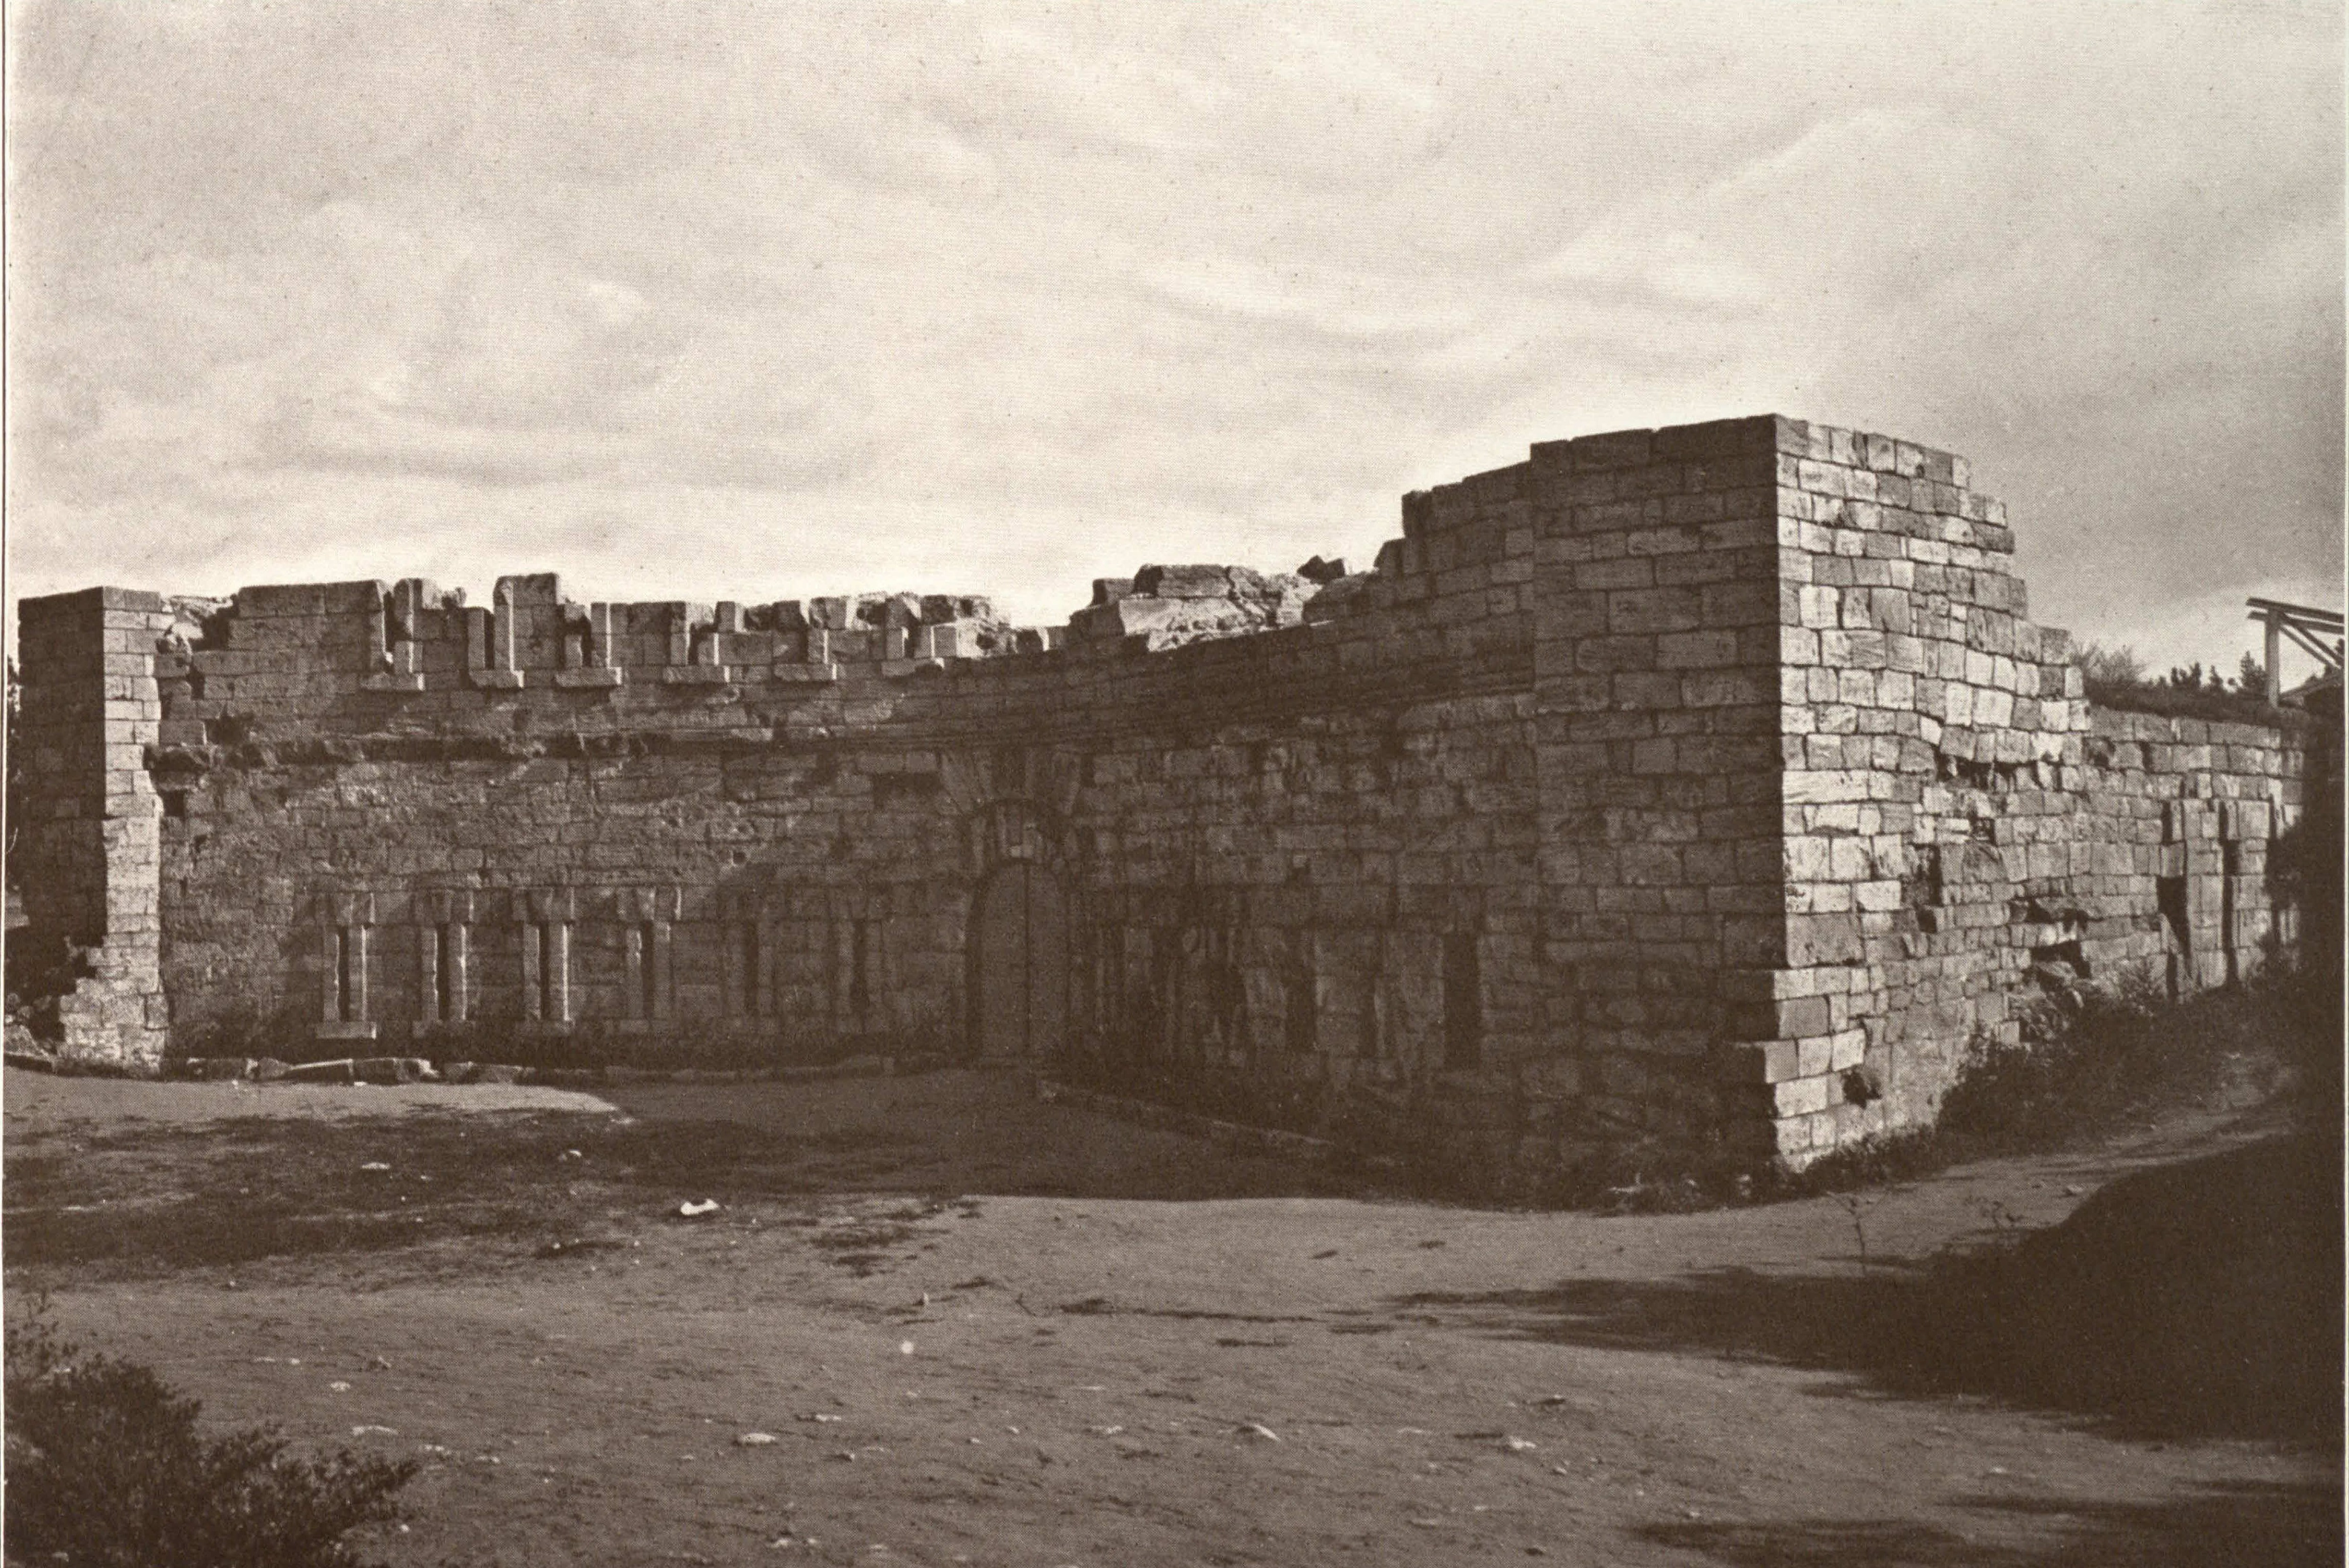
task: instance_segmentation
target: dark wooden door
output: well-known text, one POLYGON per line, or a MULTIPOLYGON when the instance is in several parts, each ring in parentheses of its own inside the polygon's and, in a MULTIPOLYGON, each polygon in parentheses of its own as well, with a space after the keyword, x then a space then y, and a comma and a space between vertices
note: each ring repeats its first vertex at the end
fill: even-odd
POLYGON ((1066 902, 1050 872, 1024 861, 1001 866, 985 883, 978 900, 973 946, 974 1024, 980 1057, 989 1060, 1030 1059, 1057 1054, 1063 1041, 1067 1017, 1069 971, 1066 902))

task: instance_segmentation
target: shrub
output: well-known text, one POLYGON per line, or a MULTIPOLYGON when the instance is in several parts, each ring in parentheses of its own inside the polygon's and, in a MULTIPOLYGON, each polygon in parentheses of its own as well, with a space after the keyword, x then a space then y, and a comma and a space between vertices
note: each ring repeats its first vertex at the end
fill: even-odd
POLYGON ((2142 658, 2127 645, 2110 646, 2092 642, 2080 647, 2074 658, 2087 682, 2114 686, 2134 686, 2145 684, 2146 672, 2142 658))
POLYGON ((2265 702, 2263 692, 2244 692, 2207 686, 2105 682, 2091 678, 2085 683, 2085 695, 2096 707, 2168 717, 2291 728, 2306 723, 2306 716, 2294 709, 2271 707, 2265 702))
POLYGON ((37 941, 29 928, 10 933, 5 944, 5 971, 10 1019, 28 1030, 36 1041, 52 1045, 63 1037, 57 1002, 91 972, 89 951, 58 935, 37 941))
POLYGON ((2280 961, 2253 981, 2173 1002, 2145 978, 2090 987, 2042 1001, 2023 1011, 2021 1038, 2012 1043, 1978 1036, 1933 1124, 1876 1136, 1838 1149, 1795 1172, 1768 1168, 1728 1187, 1699 1170, 1694 1181, 1721 1197, 1770 1201, 1810 1197, 1915 1179, 1963 1161, 2075 1146, 2115 1131, 2133 1120, 2238 1093, 2261 1098, 2274 1092, 2322 1132, 2339 1105, 2341 1017, 2337 970, 2298 969, 2280 961))
POLYGON ((2286 727, 2303 722, 2305 714, 2270 707, 2266 701, 2265 667, 2248 653, 2240 660, 2238 675, 2230 681, 2214 667, 2207 671, 2199 662, 2158 678, 2149 675, 2140 656, 2127 645, 2108 647, 2093 642, 2077 650, 2074 662, 2083 674, 2085 694, 2095 707, 2168 717, 2286 727))
POLYGON ((339 1451, 328 1460, 305 1461, 287 1454, 287 1441, 268 1429, 245 1429, 208 1440, 197 1433, 200 1402, 176 1394, 147 1367, 80 1351, 60 1341, 37 1310, 9 1323, 5 1348, 6 1534, 10 1562, 69 1562, 78 1568, 354 1568, 363 1561, 341 1537, 355 1528, 396 1518, 395 1494, 412 1479, 418 1466, 339 1451))
POLYGON ((2062 1004, 2048 1002, 2026 1011, 2019 1042, 1979 1041, 1965 1069, 1944 1100, 1937 1128, 1940 1134, 2002 1150, 2052 1147, 2107 1130, 2149 1108, 2202 1100, 2228 1085, 2230 1075, 2269 1061, 2299 1076, 2304 1103, 2311 1073, 2323 1066, 2339 1037, 2339 996, 2318 973, 2279 965, 2253 981, 2170 1003, 2148 980, 2085 988, 2062 1004))

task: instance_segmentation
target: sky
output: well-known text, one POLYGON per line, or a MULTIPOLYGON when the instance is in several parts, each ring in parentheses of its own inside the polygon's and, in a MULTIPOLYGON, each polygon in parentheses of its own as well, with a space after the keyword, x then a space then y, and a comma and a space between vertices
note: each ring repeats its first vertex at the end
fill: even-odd
POLYGON ((1054 622, 1143 562, 1219 561, 1287 570, 1317 552, 1367 566, 1407 490, 1521 459, 1533 440, 1767 411, 1890 433, 1970 457, 1979 487, 2008 501, 2037 619, 2168 663, 2233 661, 2256 642, 2245 595, 2342 603, 2344 464, 2343 12, 2338 5, 1889 4, 879 5, 18 0, 8 14, 8 598, 107 583, 189 593, 259 583, 421 575, 482 598, 498 574, 556 569, 574 598, 760 600, 883 588, 986 593, 1022 622, 1054 622))

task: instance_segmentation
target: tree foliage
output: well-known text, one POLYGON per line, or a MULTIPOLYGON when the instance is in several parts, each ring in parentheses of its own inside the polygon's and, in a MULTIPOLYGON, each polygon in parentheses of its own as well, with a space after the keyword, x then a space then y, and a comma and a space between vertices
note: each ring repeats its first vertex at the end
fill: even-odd
POLYGON ((2240 656, 2235 676, 2225 676, 2215 665, 2208 669, 2199 661, 2186 666, 2174 666, 2163 676, 2151 676, 2142 657, 2129 645, 2089 643, 2075 655, 2088 698, 2104 707, 2222 721, 2274 723, 2279 713, 2266 702, 2266 669, 2260 658, 2247 652, 2240 656))

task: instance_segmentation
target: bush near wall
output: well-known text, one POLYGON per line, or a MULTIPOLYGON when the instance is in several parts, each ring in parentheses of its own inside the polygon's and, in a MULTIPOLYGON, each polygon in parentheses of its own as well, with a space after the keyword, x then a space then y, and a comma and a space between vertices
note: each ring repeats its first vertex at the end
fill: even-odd
POLYGON ((361 1526, 388 1522, 399 1512, 395 1495, 417 1474, 417 1464, 339 1452, 326 1460, 304 1460, 288 1454, 286 1440, 264 1428, 208 1439, 198 1434, 199 1401, 179 1396, 146 1367, 82 1351, 58 1338, 37 1312, 10 1322, 5 1342, 6 1538, 10 1563, 66 1562, 85 1568, 357 1568, 365 1561, 343 1537, 361 1526))

